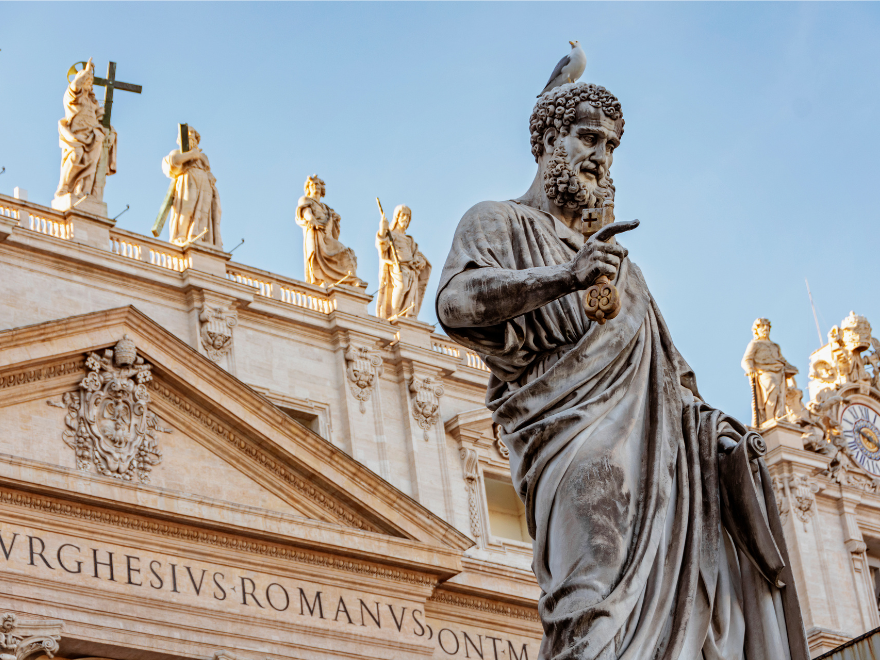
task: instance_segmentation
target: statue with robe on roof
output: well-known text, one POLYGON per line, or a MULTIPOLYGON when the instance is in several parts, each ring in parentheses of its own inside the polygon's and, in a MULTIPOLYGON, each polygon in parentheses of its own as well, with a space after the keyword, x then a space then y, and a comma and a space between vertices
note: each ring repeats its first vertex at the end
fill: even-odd
POLYGON ((103 195, 103 181, 98 181, 96 176, 105 140, 109 135, 108 155, 106 175, 116 174, 116 133, 112 126, 108 128, 103 126, 104 109, 97 101, 94 91, 94 66, 90 58, 81 71, 74 72, 64 96, 65 117, 58 122, 59 142, 62 152, 62 159, 59 185, 54 197, 59 198, 69 194, 79 198, 91 196, 100 202, 103 195))

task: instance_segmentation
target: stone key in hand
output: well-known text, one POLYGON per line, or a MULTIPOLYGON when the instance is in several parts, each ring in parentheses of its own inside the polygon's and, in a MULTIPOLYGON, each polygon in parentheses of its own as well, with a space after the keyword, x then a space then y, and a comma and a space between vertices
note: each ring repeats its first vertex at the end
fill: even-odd
MULTIPOLYGON (((585 312, 588 319, 603 324, 608 320, 615 318, 621 309, 620 297, 616 288, 605 275, 600 275, 592 286, 585 291, 583 301, 585 312)), ((614 223, 601 228, 590 240, 606 242, 617 234, 634 229, 640 225, 638 220, 614 223)))

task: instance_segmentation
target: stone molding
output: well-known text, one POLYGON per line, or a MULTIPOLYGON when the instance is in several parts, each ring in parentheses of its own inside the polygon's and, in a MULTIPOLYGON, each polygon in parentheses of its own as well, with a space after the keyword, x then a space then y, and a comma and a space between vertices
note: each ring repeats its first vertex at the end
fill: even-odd
POLYGON ((287 469, 258 449, 243 437, 238 435, 210 414, 206 413, 155 381, 151 381, 150 388, 165 401, 226 441, 235 449, 257 463, 262 467, 271 471, 286 483, 292 486, 302 495, 331 514, 336 520, 347 526, 378 533, 386 533, 369 523, 363 518, 338 502, 333 500, 304 479, 287 469))
POLYGON ((538 622, 540 618, 537 610, 529 609, 498 603, 475 597, 464 596, 437 589, 427 602, 441 603, 457 607, 466 608, 503 616, 538 622))
POLYGON ((63 627, 62 621, 56 620, 36 620, 20 621, 14 613, 5 613, 0 616, 0 660, 26 660, 43 655, 53 658, 58 649, 63 627))
POLYGON ((378 352, 372 351, 367 347, 357 347, 351 344, 346 350, 344 354, 346 362, 346 374, 350 382, 350 389, 352 394, 359 403, 359 409, 362 414, 366 413, 365 403, 370 400, 376 380, 382 376, 383 370, 383 358, 378 352))
POLYGON ((428 441, 428 432, 440 419, 440 398, 444 393, 443 385, 434 378, 428 377, 421 379, 414 376, 410 384, 409 389, 412 395, 412 414, 418 425, 424 432, 424 441, 428 441))
MULTIPOLYGON (((215 423, 202 418, 201 410, 209 411, 236 433, 234 437, 267 453, 265 460, 278 462, 318 490, 314 499, 305 492, 301 498, 293 487, 285 494, 286 485, 256 461, 242 461, 243 470, 264 481, 284 498, 296 498, 313 519, 338 523, 336 518, 325 515, 320 498, 336 500, 366 521, 381 534, 440 546, 446 549, 464 550, 474 545, 471 538, 378 477, 339 448, 305 430, 267 400, 133 306, 129 305, 0 331, 0 361, 9 366, 0 373, 78 357, 80 350, 96 350, 111 346, 125 332, 133 336, 160 376, 163 388, 178 394, 184 405, 166 402, 151 388, 157 411, 180 431, 198 435, 206 445, 216 441, 216 451, 235 460, 233 448, 202 429, 215 423), (195 384, 201 389, 201 393, 190 393, 195 384)), ((42 385, 47 395, 61 393, 78 380, 73 375, 42 385)), ((36 398, 24 387, 13 395, 28 392, 28 398, 36 398)), ((193 340, 197 341, 197 328, 190 325, 193 340)), ((229 281, 237 290, 248 288, 229 281)), ((389 327, 387 323, 361 324, 389 327)), ((406 395, 407 382, 400 382, 406 395)))
POLYGON ((69 375, 73 373, 80 373, 84 367, 85 357, 79 357, 72 360, 40 367, 19 370, 0 376, 0 389, 4 389, 29 384, 36 382, 69 375))
POLYGON ((41 512, 110 525, 124 529, 153 534, 178 540, 284 560, 306 565, 338 570, 379 579, 391 580, 403 583, 431 587, 436 585, 437 579, 431 576, 399 569, 390 569, 350 559, 342 559, 281 545, 251 541, 165 522, 156 522, 145 517, 119 513, 109 513, 93 507, 68 503, 50 498, 33 496, 0 487, 0 503, 41 512))

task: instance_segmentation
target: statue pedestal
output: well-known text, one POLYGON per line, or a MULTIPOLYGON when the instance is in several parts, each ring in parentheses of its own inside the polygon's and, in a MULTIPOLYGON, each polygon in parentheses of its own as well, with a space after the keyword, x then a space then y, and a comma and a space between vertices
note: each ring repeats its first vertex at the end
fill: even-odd
POLYGON ((183 255, 189 264, 188 268, 193 270, 211 274, 226 279, 226 263, 231 259, 231 255, 219 249, 204 244, 196 243, 192 243, 183 249, 183 255))
POLYGON ((804 451, 804 447, 802 437, 803 429, 795 424, 780 420, 775 420, 766 423, 758 430, 766 442, 768 451, 780 446, 797 449, 804 451))
POLYGON ((360 316, 367 316, 368 312, 367 307, 372 298, 365 293, 364 288, 343 284, 327 288, 328 297, 335 311, 360 316))
POLYGON ((107 218, 107 205, 102 201, 97 200, 90 196, 84 197, 78 197, 71 193, 58 197, 53 198, 51 205, 53 209, 63 212, 73 210, 98 216, 103 218, 107 218))

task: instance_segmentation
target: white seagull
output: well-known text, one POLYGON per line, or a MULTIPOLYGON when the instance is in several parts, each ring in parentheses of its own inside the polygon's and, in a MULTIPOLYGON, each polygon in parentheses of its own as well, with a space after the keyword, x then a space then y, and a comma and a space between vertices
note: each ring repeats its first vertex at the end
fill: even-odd
POLYGON ((546 86, 538 96, 539 97, 548 91, 563 84, 568 83, 576 82, 584 72, 587 61, 586 56, 578 41, 569 41, 572 48, 571 52, 560 60, 553 71, 546 86))

